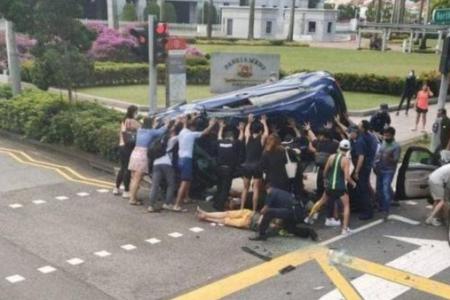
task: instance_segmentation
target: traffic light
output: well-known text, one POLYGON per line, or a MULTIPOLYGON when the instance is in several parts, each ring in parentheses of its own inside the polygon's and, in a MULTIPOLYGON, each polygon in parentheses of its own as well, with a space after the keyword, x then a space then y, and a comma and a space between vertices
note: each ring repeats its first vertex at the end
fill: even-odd
POLYGON ((166 23, 161 23, 155 22, 154 25, 154 60, 155 64, 159 63, 163 63, 166 61, 167 57, 168 56, 166 47, 168 42, 169 33, 168 32, 168 24, 166 23))
POLYGON ((148 40, 148 28, 144 27, 136 27, 138 28, 134 28, 130 29, 130 34, 136 38, 138 43, 137 47, 134 48, 135 53, 144 61, 148 62, 148 55, 149 50, 148 45, 149 47, 148 40))

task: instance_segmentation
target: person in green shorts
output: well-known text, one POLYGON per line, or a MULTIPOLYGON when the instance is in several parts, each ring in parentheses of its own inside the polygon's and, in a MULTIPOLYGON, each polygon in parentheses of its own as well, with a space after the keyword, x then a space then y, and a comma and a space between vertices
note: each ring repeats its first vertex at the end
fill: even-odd
POLYGON ((352 233, 348 226, 350 213, 350 207, 349 198, 347 190, 347 183, 351 184, 354 188, 356 186, 356 182, 351 178, 349 170, 350 162, 347 156, 350 149, 350 142, 345 139, 340 142, 338 152, 330 156, 325 166, 324 173, 326 180, 326 188, 325 193, 329 201, 332 200, 340 199, 343 206, 343 211, 342 230, 341 234, 346 235, 352 233))

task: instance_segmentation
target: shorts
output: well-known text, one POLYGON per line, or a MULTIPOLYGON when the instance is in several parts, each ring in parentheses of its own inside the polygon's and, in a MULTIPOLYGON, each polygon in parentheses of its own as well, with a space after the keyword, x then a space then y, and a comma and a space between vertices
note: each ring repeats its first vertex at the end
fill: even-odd
POLYGON ((242 209, 244 210, 239 210, 227 211, 226 214, 225 221, 225 225, 234 227, 239 228, 250 228, 250 226, 254 213, 252 210, 246 209, 242 209))
POLYGON ((141 147, 135 147, 131 154, 129 163, 128 168, 130 171, 134 171, 144 173, 148 173, 148 163, 147 152, 147 148, 141 147))
POLYGON ((428 109, 424 109, 417 107, 416 110, 416 112, 420 114, 421 113, 426 114, 428 111, 428 109))
POLYGON ((178 170, 180 174, 180 180, 183 181, 192 181, 193 177, 193 162, 192 158, 186 157, 180 157, 178 161, 178 170))
POLYGON ((444 184, 442 183, 437 183, 430 181, 429 180, 429 185, 430 193, 434 201, 435 200, 444 200, 445 196, 445 191, 444 184))
POLYGON ((244 163, 242 166, 242 173, 244 178, 250 179, 254 178, 255 179, 262 179, 263 177, 263 173, 259 165, 259 163, 244 163))
POLYGON ((335 190, 327 189, 326 191, 326 195, 331 198, 339 199, 346 194, 347 194, 347 191, 345 190, 335 190))

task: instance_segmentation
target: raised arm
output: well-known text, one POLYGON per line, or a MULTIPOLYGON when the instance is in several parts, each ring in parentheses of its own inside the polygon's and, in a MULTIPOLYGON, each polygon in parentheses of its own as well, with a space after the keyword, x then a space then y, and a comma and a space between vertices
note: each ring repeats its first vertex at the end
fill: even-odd
POLYGON ((299 129, 297 128, 296 123, 294 119, 290 118, 289 120, 288 118, 288 127, 292 129, 295 133, 296 137, 300 137, 301 135, 301 133, 299 129))
POLYGON ((253 114, 249 114, 248 116, 247 123, 245 127, 245 143, 247 143, 250 138, 251 134, 251 130, 250 129, 251 125, 254 120, 254 118, 253 114))
POLYGON ((269 135, 269 128, 267 122, 267 117, 266 115, 262 115, 261 118, 261 122, 264 128, 264 129, 261 140, 262 144, 264 145, 269 135))
POLYGON ((201 136, 204 136, 209 134, 210 133, 214 126, 217 122, 218 121, 214 118, 213 118, 209 120, 209 125, 206 129, 205 128, 201 134, 201 136))
POLYGON ((244 142, 245 134, 245 124, 244 122, 240 122, 238 126, 239 134, 238 140, 242 142, 243 140, 244 142))
POLYGON ((218 121, 219 125, 218 140, 223 140, 223 132, 225 127, 225 123, 222 119, 218 121))
POLYGON ((309 122, 308 122, 304 124, 304 129, 307 134, 307 137, 310 142, 311 143, 316 140, 317 140, 317 138, 311 128, 311 126, 309 122))

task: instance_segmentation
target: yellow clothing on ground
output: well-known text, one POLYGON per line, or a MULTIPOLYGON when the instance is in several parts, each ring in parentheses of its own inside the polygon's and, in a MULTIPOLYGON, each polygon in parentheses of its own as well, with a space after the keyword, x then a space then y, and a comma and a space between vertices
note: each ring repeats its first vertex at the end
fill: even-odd
POLYGON ((251 223, 252 218, 254 214, 255 213, 251 210, 247 209, 242 209, 244 210, 237 210, 227 211, 226 214, 225 221, 224 225, 240 228, 249 228, 251 223))

